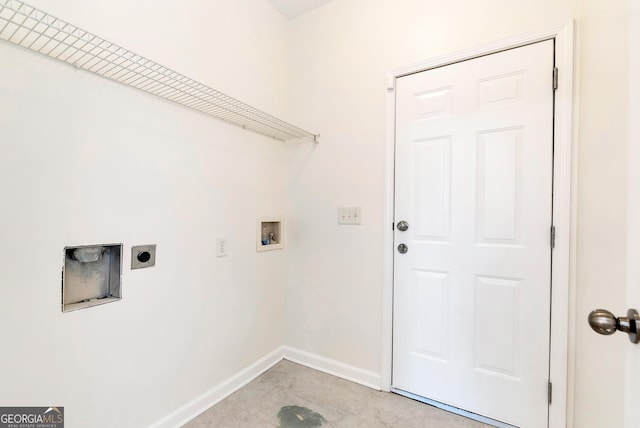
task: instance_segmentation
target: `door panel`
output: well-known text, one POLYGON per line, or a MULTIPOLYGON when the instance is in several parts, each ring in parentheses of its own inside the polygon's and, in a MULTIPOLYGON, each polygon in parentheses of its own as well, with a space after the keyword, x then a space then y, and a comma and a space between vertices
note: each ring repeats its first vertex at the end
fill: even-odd
POLYGON ((522 190, 521 181, 522 161, 520 143, 523 128, 484 131, 478 135, 477 178, 476 194, 477 208, 477 238, 476 242, 489 245, 502 244, 520 245, 519 238, 521 234, 521 216, 522 190))
POLYGON ((419 238, 428 241, 448 242, 449 238, 450 200, 450 156, 451 142, 450 138, 438 138, 416 142, 414 177, 416 206, 416 218, 419 238))
POLYGON ((553 117, 553 41, 547 41, 399 78, 396 90, 396 155, 395 220, 409 222, 408 231, 395 231, 394 245, 407 244, 407 254, 394 253, 394 308, 393 387, 407 392, 511 424, 529 427, 547 427, 547 397, 550 315, 551 248, 549 238, 552 217, 553 117))

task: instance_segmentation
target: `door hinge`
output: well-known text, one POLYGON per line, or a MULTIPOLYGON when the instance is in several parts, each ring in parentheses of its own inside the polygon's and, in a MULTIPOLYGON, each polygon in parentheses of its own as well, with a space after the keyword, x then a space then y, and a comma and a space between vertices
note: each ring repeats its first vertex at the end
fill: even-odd
POLYGON ((548 404, 551 404, 552 402, 552 384, 550 381, 548 384, 548 404))
POLYGON ((556 234, 556 230, 555 226, 551 226, 550 235, 550 246, 552 249, 555 248, 556 234))
POLYGON ((556 67, 554 67, 553 72, 553 89, 556 90, 558 89, 558 68, 556 67))

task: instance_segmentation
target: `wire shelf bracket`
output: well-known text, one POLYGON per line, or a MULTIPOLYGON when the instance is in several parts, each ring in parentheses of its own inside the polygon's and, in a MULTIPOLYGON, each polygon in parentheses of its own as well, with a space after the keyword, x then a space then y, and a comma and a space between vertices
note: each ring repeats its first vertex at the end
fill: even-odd
POLYGON ((255 132, 283 141, 306 139, 319 143, 319 136, 288 123, 144 57, 18 0, 0 0, 0 39, 90 72, 148 93, 174 103, 255 132))

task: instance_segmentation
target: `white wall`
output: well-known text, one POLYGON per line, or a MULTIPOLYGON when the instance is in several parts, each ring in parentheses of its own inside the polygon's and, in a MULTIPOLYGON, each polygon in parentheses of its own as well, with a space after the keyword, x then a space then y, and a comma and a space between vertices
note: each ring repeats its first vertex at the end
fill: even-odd
MULTIPOLYGON (((5 43, 0 43, 0 228, 1 244, 0 303, 0 404, 5 405, 64 405, 68 427, 137 427, 148 426, 283 345, 283 315, 286 251, 255 253, 255 217, 285 212, 284 144, 230 126, 5 43), (65 245, 124 243, 123 300, 70 313, 61 313, 61 269, 65 245), (131 245, 157 243, 157 266, 135 272, 128 269, 131 245), (213 243, 218 236, 229 239, 229 257, 216 259, 213 243)), ((59 2, 40 0, 33 4, 219 88, 275 113, 284 108, 282 93, 286 84, 284 32, 286 21, 263 0, 224 2, 189 2, 190 11, 176 11, 177 2, 131 2, 71 1, 59 2), (221 29, 232 30, 232 34, 220 34, 221 29)))
POLYGON ((265 0, 214 1, 202 0, 189 0, 182 2, 170 0, 115 0, 104 2, 93 0, 86 1, 68 0, 29 0, 28 3, 148 58, 254 106, 279 116, 286 113, 286 98, 282 96, 287 83, 287 52, 286 39, 287 21, 265 0))
POLYGON ((622 427, 624 423, 624 363, 612 363, 612 357, 617 356, 624 360, 625 351, 629 345, 627 337, 621 334, 611 337, 604 337, 593 333, 586 322, 590 310, 604 307, 619 316, 626 313, 626 278, 627 146, 627 96, 628 88, 627 69, 628 7, 626 2, 606 4, 596 0, 583 0, 579 24, 580 59, 577 64, 581 77, 579 92, 579 166, 578 189, 577 271, 575 325, 575 427, 622 427), (609 391, 621 391, 619 397, 609 391))
MULTIPOLYGON (((629 0, 630 8, 629 33, 630 33, 628 49, 629 55, 628 80, 629 87, 628 96, 629 109, 628 116, 628 203, 627 220, 628 224, 627 239, 628 261, 640 260, 640 170, 637 163, 640 158, 640 125, 637 120, 640 116, 640 62, 640 3, 629 0)), ((640 347, 627 344, 626 374, 630 376, 627 382, 625 393, 625 428, 633 428, 637 423, 637 403, 640 403, 640 347)), ((640 310, 640 264, 629 262, 627 266, 627 307, 640 310)))
POLYGON ((426 2, 418 0, 338 0, 293 21, 290 33, 291 100, 297 115, 294 120, 323 134, 319 147, 291 146, 292 178, 289 190, 296 233, 290 256, 287 296, 287 344, 381 374, 385 369, 381 355, 383 231, 391 225, 383 224, 384 194, 385 72, 394 68, 571 19, 576 19, 576 110, 579 153, 577 191, 577 247, 575 289, 570 290, 576 304, 572 317, 571 356, 570 367, 575 373, 575 398, 575 410, 569 407, 569 423, 575 414, 575 427, 622 426, 623 408, 620 399, 609 392, 624 387, 623 364, 613 364, 602 349, 608 345, 620 352, 626 338, 604 338, 591 332, 585 320, 590 310, 601 306, 624 312, 626 256, 626 87, 626 3, 599 2, 595 0, 551 1, 426 2), (339 205, 362 205, 364 224, 359 227, 337 225, 336 210, 339 205))
POLYGON ((338 0, 293 21, 290 34, 291 96, 298 115, 295 119, 298 123, 317 129, 323 136, 318 147, 298 146, 290 148, 294 179, 291 184, 290 195, 294 203, 292 216, 297 232, 291 247, 288 295, 289 344, 377 372, 381 371, 381 315, 383 232, 388 225, 383 224, 385 173, 385 114, 386 74, 388 70, 569 19, 576 15, 576 2, 519 2, 496 1, 479 3, 471 1, 430 3, 418 0, 386 1, 338 0), (339 205, 363 205, 363 226, 337 226, 337 209, 339 205))

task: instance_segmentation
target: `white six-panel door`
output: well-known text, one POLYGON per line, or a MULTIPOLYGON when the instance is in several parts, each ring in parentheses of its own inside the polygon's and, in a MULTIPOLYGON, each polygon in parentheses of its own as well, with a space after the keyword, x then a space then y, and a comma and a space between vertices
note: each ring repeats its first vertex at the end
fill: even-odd
POLYGON ((397 79, 396 108, 395 222, 407 221, 407 231, 394 230, 394 247, 404 243, 408 249, 404 255, 395 249, 394 261, 393 388, 521 427, 547 427, 548 409, 551 260, 550 232, 552 217, 553 129, 553 96, 552 79, 554 48, 551 40, 418 73, 397 79))

